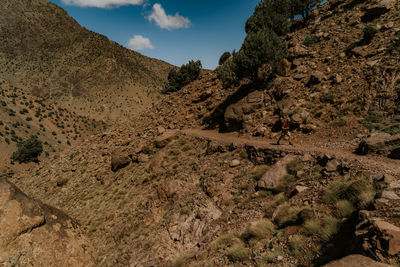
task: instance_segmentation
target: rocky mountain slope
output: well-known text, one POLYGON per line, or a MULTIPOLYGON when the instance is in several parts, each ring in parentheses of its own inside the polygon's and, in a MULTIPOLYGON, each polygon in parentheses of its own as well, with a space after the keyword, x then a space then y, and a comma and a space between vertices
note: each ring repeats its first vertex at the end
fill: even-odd
POLYGON ((90 114, 93 118, 122 119, 149 107, 159 95, 158 93, 162 88, 166 80, 167 73, 172 66, 159 60, 149 58, 121 46, 96 33, 89 31, 82 27, 61 8, 44 0, 4 0, 0 7, 0 37, 2 41, 0 45, 0 77, 8 81, 11 85, 32 93, 37 96, 49 98, 60 103, 63 107, 82 115, 90 114))
POLYGON ((11 160, 10 157, 17 149, 17 144, 25 140, 34 134, 43 144, 43 152, 39 160, 45 159, 45 158, 58 153, 65 148, 82 141, 89 136, 103 131, 107 125, 102 121, 97 121, 85 116, 80 116, 75 113, 63 108, 56 103, 45 99, 33 96, 21 89, 12 86, 4 80, 0 81, 0 148, 1 152, 0 157, 0 162, 1 166, 0 173, 6 173, 26 168, 33 164, 19 164, 11 160))
POLYGON ((4 266, 95 266, 96 262, 96 255, 92 245, 84 235, 78 224, 64 213, 54 208, 43 204, 28 197, 17 188, 3 178, 0 179, 0 263, 4 266))
POLYGON ((400 262, 400 170, 397 157, 389 158, 400 145, 397 95, 399 66, 400 5, 398 1, 385 0, 381 1, 331 0, 313 12, 309 20, 300 22, 291 33, 283 37, 289 45, 289 57, 280 63, 273 85, 261 89, 245 79, 239 86, 223 89, 214 72, 203 73, 203 77, 163 99, 129 123, 109 128, 101 134, 91 136, 82 143, 74 144, 59 155, 53 155, 27 171, 7 175, 8 179, 30 195, 66 212, 82 225, 97 253, 99 266, 325 266, 398 266, 400 262), (275 145, 282 116, 290 117, 295 146, 275 145), (377 31, 368 44, 363 42, 365 29, 368 25, 377 31))

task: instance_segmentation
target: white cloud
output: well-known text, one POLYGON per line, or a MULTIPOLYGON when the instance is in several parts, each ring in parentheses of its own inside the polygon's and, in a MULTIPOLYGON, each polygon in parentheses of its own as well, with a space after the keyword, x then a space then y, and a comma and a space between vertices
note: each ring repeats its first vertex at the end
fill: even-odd
POLYGON ((141 35, 135 35, 134 37, 129 40, 127 45, 129 49, 135 50, 154 49, 154 47, 150 40, 151 39, 146 38, 141 35))
POLYGON ((89 7, 106 8, 110 8, 122 6, 127 5, 142 5, 144 2, 144 0, 62 0, 63 3, 67 5, 76 5, 82 7, 89 7))
POLYGON ((153 5, 153 9, 152 12, 147 18, 150 22, 153 21, 161 28, 170 30, 174 29, 185 28, 189 28, 191 24, 191 22, 188 18, 181 16, 177 13, 173 16, 171 15, 167 15, 161 4, 157 3, 153 5))

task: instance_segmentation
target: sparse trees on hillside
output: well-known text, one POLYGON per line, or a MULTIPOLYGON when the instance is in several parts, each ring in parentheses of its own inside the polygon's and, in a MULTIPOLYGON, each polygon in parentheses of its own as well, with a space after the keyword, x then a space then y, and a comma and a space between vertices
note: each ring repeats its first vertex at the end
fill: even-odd
POLYGON ((236 79, 248 78, 254 81, 258 80, 258 72, 259 68, 266 64, 272 66, 271 71, 276 63, 287 56, 287 50, 286 45, 279 37, 289 32, 293 20, 295 16, 300 15, 304 18, 308 17, 312 9, 322 2, 321 0, 261 0, 253 14, 246 23, 245 28, 247 35, 241 48, 237 53, 233 53, 233 63, 217 67, 217 76, 222 82, 224 87, 228 87, 238 82, 236 79))
POLYGON ((246 77, 256 81, 258 75, 258 69, 263 65, 267 63, 275 63, 286 57, 287 53, 287 49, 286 44, 282 43, 276 33, 267 28, 255 33, 250 33, 247 35, 240 51, 234 55, 233 61, 235 65, 235 73, 239 79, 246 77))
POLYGON ((178 91, 183 87, 193 81, 197 79, 200 75, 202 65, 200 61, 189 61, 189 63, 181 66, 180 70, 173 69, 169 72, 168 79, 168 83, 162 93, 165 93, 178 91))

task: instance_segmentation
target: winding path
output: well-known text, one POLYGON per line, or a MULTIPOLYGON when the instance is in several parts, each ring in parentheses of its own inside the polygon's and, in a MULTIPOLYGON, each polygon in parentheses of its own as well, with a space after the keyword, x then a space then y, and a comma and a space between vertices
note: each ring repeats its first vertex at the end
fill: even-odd
POLYGON ((363 156, 357 155, 348 150, 338 149, 334 149, 303 144, 300 145, 296 144, 292 146, 288 145, 276 145, 273 140, 265 139, 261 140, 238 137, 231 133, 221 133, 212 130, 192 129, 185 129, 181 132, 188 136, 211 141, 227 146, 232 144, 237 147, 253 146, 256 149, 262 149, 274 151, 282 151, 287 153, 298 154, 327 155, 340 161, 346 163, 346 166, 356 165, 366 171, 370 171, 376 173, 386 173, 400 177, 400 161, 387 158, 381 156, 373 155, 363 156))

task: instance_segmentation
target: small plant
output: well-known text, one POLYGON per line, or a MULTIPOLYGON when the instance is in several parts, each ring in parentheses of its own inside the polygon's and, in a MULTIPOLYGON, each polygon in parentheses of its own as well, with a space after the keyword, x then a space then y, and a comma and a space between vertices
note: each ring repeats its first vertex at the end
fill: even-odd
POLYGON ((301 169, 301 162, 297 160, 293 160, 289 162, 286 167, 287 171, 290 174, 288 175, 292 175, 294 176, 298 173, 296 172, 301 169))
POLYGON ((335 216, 339 218, 345 218, 350 217, 355 210, 354 206, 353 205, 350 201, 346 200, 338 200, 335 204, 335 216))
POLYGON ((226 255, 229 259, 230 260, 234 262, 241 262, 245 261, 249 259, 251 254, 250 249, 246 248, 243 244, 244 243, 238 243, 227 249, 226 255))
POLYGON ((321 40, 319 38, 314 35, 307 35, 304 40, 303 43, 303 45, 308 46, 312 45, 313 44, 317 43, 321 40))
POLYGON ((265 215, 267 218, 271 218, 275 210, 280 204, 284 203, 287 199, 284 193, 277 194, 279 195, 274 196, 274 199, 266 203, 264 208, 265 212, 265 215))
POLYGON ((289 241, 289 245, 291 249, 291 251, 296 255, 300 255, 298 254, 306 249, 306 245, 307 239, 306 237, 302 235, 296 234, 297 235, 293 235, 289 241))
POLYGON ((273 233, 274 229, 274 225, 273 224, 270 220, 265 219, 259 221, 253 222, 248 225, 244 231, 241 236, 242 239, 247 242, 251 239, 262 239, 269 235, 273 233))
POLYGON ((273 219, 274 223, 280 228, 282 228, 289 225, 294 225, 300 218, 300 214, 303 210, 304 208, 297 206, 292 206, 288 203, 284 203, 277 207, 276 215, 275 213, 274 216, 275 216, 273 219))
POLYGON ((329 92, 324 94, 320 97, 320 101, 324 103, 328 103, 333 104, 335 103, 335 97, 333 93, 331 92, 329 92))
POLYGON ((256 181, 260 180, 265 173, 266 173, 269 168, 269 166, 265 165, 260 165, 256 167, 252 170, 252 178, 256 181))

